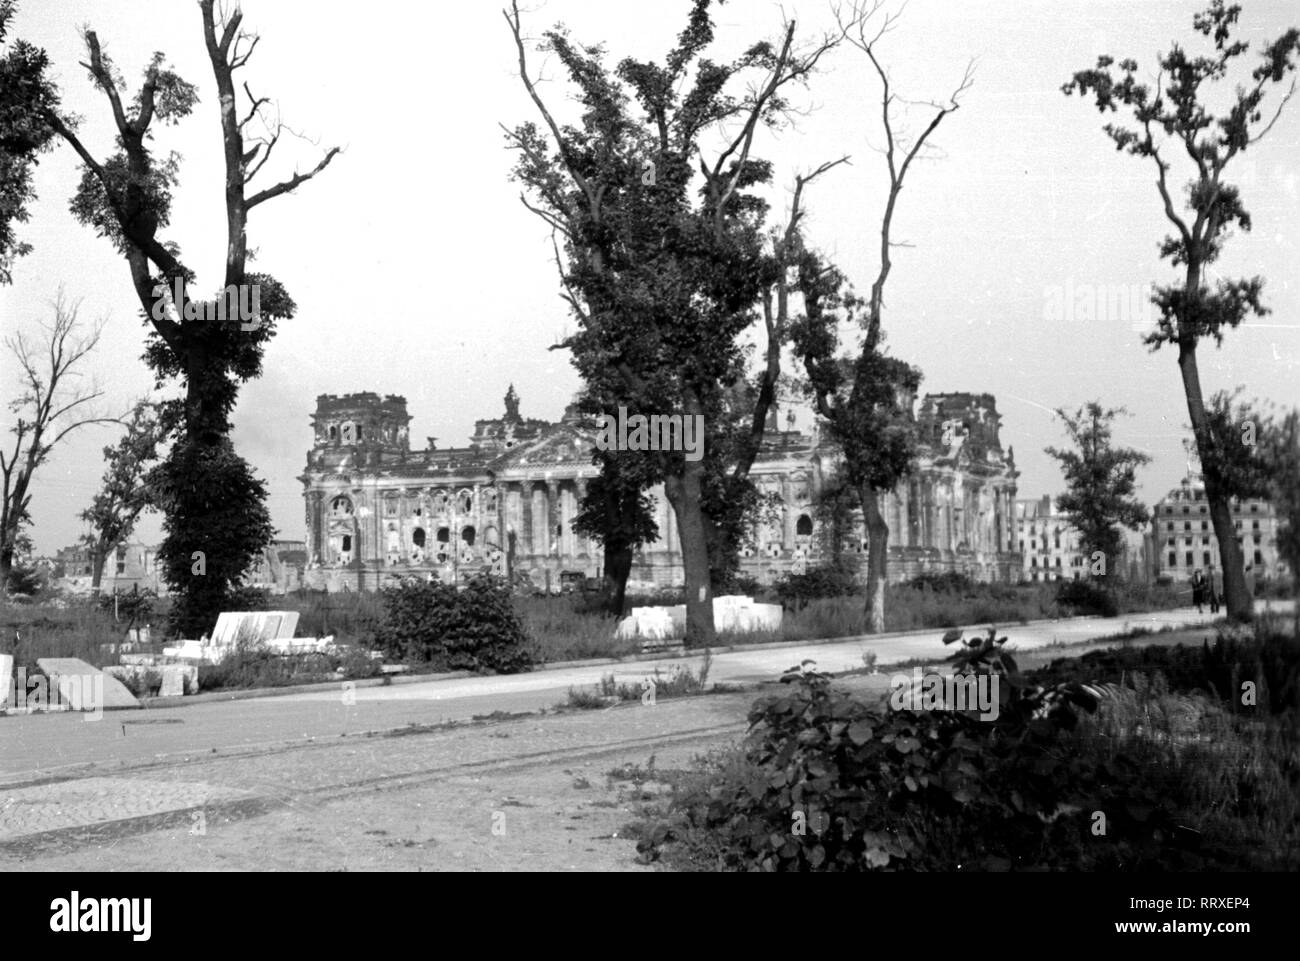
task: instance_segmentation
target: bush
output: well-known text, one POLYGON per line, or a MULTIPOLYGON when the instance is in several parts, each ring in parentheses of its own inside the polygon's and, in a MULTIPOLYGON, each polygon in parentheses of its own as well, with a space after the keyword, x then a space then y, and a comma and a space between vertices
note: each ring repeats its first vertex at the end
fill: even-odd
POLYGON ((153 589, 147 588, 143 590, 134 590, 117 594, 100 592, 97 601, 100 610, 111 615, 116 611, 120 620, 142 624, 149 622, 153 616, 158 595, 153 589))
POLYGON ((528 670, 531 666, 530 644, 505 583, 486 575, 477 575, 461 588, 450 585, 410 581, 383 590, 384 615, 376 634, 376 643, 386 652, 409 663, 424 663, 438 670, 465 670, 510 673, 528 670))
POLYGON ((1089 579, 1058 581, 1057 600, 1068 615, 1096 615, 1106 617, 1113 617, 1119 615, 1119 604, 1114 594, 1103 585, 1089 579))
POLYGON ((786 574, 774 585, 774 589, 782 604, 802 608, 809 600, 846 596, 857 592, 856 570, 845 562, 833 562, 828 564, 812 567, 802 574, 786 574))
MULTIPOLYGON (((987 720, 951 707, 921 710, 914 704, 869 705, 831 687, 830 677, 807 668, 786 673, 787 691, 758 700, 749 714, 752 731, 743 759, 678 795, 672 808, 677 819, 642 832, 642 855, 653 858, 662 846, 725 869, 770 871, 953 870, 1136 870, 1277 867, 1295 856, 1277 853, 1293 845, 1300 806, 1284 799, 1296 780, 1295 764, 1274 758, 1279 749, 1292 756, 1296 743, 1292 724, 1258 736, 1212 705, 1147 687, 1135 693, 1021 675, 994 631, 963 643, 949 660, 956 674, 997 677, 998 716, 987 720), (1188 739, 1197 715, 1219 733, 1210 744, 1188 739), (1090 718, 1103 695, 1113 707, 1108 720, 1090 718), (1094 834, 1096 811, 1106 814, 1106 834, 1094 834)), ((963 640, 955 630, 944 637, 945 644, 963 640)))

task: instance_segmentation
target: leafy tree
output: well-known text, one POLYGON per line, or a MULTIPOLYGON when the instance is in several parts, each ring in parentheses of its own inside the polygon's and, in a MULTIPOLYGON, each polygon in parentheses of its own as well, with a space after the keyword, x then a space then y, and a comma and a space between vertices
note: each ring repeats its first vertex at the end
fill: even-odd
POLYGON ((867 56, 881 82, 881 107, 888 185, 880 227, 879 265, 868 297, 864 301, 847 288, 845 275, 814 252, 806 252, 799 264, 800 288, 804 296, 805 315, 794 327, 795 348, 807 372, 806 386, 843 455, 846 480, 858 494, 868 545, 868 589, 865 602, 871 632, 884 631, 889 531, 880 503, 914 467, 917 438, 911 405, 922 376, 919 369, 885 353, 882 325, 885 287, 892 268, 892 223, 907 173, 943 119, 959 107, 959 99, 972 83, 970 66, 945 104, 930 104, 934 111, 926 128, 910 142, 897 133, 893 109, 898 99, 877 51, 879 40, 894 27, 898 15, 883 17, 873 35, 868 33, 868 23, 878 4, 864 15, 854 7, 855 21, 845 25, 845 35, 867 56), (845 355, 840 355, 839 325, 847 321, 863 330, 862 340, 845 355))
MULTIPOLYGON (((1111 122, 1103 128, 1118 150, 1152 161, 1157 173, 1156 185, 1165 215, 1176 231, 1161 242, 1160 255, 1183 273, 1179 282, 1157 287, 1152 299, 1161 312, 1155 330, 1143 339, 1153 350, 1174 345, 1194 435, 1204 464, 1214 460, 1213 440, 1199 375, 1197 347, 1205 337, 1220 345, 1225 331, 1236 327, 1249 316, 1269 313, 1261 300, 1262 278, 1208 281, 1206 269, 1217 260, 1233 226, 1249 232, 1252 223, 1237 187, 1225 179, 1227 165, 1268 134, 1291 94, 1288 90, 1267 117, 1264 104, 1267 92, 1295 71, 1300 31, 1293 27, 1262 48, 1259 64, 1237 83, 1225 111, 1212 111, 1217 85, 1227 82, 1234 63, 1247 53, 1249 44, 1231 38, 1241 7, 1214 0, 1192 19, 1195 31, 1213 42, 1210 53, 1194 57, 1176 43, 1158 59, 1159 72, 1154 86, 1138 81, 1138 61, 1101 55, 1094 69, 1078 71, 1062 89, 1066 95, 1092 96, 1100 113, 1115 112, 1122 106, 1132 113, 1133 127, 1111 122), (1182 205, 1174 203, 1169 181, 1175 154, 1185 153, 1193 168, 1182 205)), ((1222 553, 1226 614, 1235 621, 1250 621, 1253 609, 1244 578, 1242 553, 1236 539, 1230 505, 1231 493, 1207 472, 1206 489, 1212 523, 1222 553)))
POLYGON ((130 538, 139 516, 152 503, 145 477, 149 466, 156 458, 162 437, 156 405, 141 401, 134 407, 124 433, 117 443, 102 448, 106 467, 99 490, 95 495, 91 505, 79 515, 91 528, 83 538, 92 556, 92 593, 99 593, 105 561, 115 549, 130 538))
POLYGON ((223 300, 205 303, 190 294, 198 275, 182 259, 180 247, 160 234, 170 225, 172 192, 179 180, 179 155, 154 149, 155 129, 185 120, 198 102, 198 88, 170 69, 161 51, 153 55, 137 93, 127 99, 124 81, 93 29, 84 31, 90 80, 104 96, 117 134, 115 153, 100 161, 79 137, 74 121, 47 109, 45 118, 82 160, 84 174, 71 206, 77 218, 113 243, 128 265, 132 284, 150 329, 144 358, 156 375, 159 388, 178 380, 184 397, 163 404, 160 424, 175 442, 150 482, 166 515, 159 555, 174 596, 171 630, 194 635, 206 631, 227 600, 233 598, 243 572, 272 537, 265 486, 235 452, 229 438, 230 417, 240 385, 260 375, 264 350, 279 321, 292 318, 296 306, 284 287, 270 274, 248 271, 248 213, 313 178, 328 166, 340 150, 332 147, 313 168, 256 191, 251 184, 270 159, 284 127, 263 117, 268 98, 254 95, 246 82, 238 96, 234 76, 250 59, 259 37, 242 29, 242 11, 216 12, 214 0, 199 0, 202 33, 216 88, 224 162, 225 256, 222 266, 223 300), (254 300, 257 317, 236 317, 235 296, 254 300), (204 566, 191 561, 195 553, 207 558, 204 566))
MULTIPOLYGON (((506 130, 508 145, 520 155, 513 176, 527 188, 522 201, 563 239, 562 282, 579 330, 563 342, 596 401, 615 399, 631 414, 668 413, 704 419, 704 457, 688 460, 682 451, 641 453, 656 464, 625 476, 660 477, 678 522, 687 590, 687 638, 695 646, 713 641, 712 581, 744 531, 743 512, 753 493, 747 474, 759 449, 787 335, 785 270, 797 249, 798 207, 794 207, 787 232, 770 245, 762 232, 767 205, 750 190, 770 184, 773 168, 751 151, 758 127, 777 125, 786 112, 788 88, 804 81, 838 39, 827 38, 803 52, 794 49, 795 24, 789 23, 779 44, 757 43, 731 63, 716 63, 703 55, 714 38, 710 0, 695 0, 687 26, 662 65, 625 59, 611 71, 600 48, 575 44, 561 26, 544 33, 543 49, 557 57, 583 111, 578 126, 560 124, 543 100, 529 70, 518 4, 505 14, 517 48, 520 77, 543 121, 506 130), (749 383, 740 335, 752 325, 760 303, 766 325, 765 365, 749 383), (724 129, 722 148, 709 160, 705 135, 724 129), (752 79, 744 94, 731 90, 752 79)), ((799 182, 806 183, 835 164, 825 164, 799 182)))
POLYGON ((21 331, 5 339, 4 344, 19 365, 18 394, 8 405, 16 420, 10 431, 15 439, 8 451, 0 451, 0 592, 7 588, 25 526, 30 523, 29 509, 33 477, 61 440, 74 431, 89 424, 116 422, 115 418, 94 415, 87 407, 104 394, 97 386, 78 387, 84 361, 97 345, 102 331, 102 322, 83 333, 78 319, 80 302, 68 303, 61 289, 52 304, 54 321, 40 324, 42 335, 37 342, 21 331))
POLYGON ((28 203, 35 197, 30 177, 39 154, 47 149, 55 133, 45 115, 59 106, 58 90, 47 76, 48 58, 44 51, 19 39, 5 50, 6 33, 17 8, 15 0, 0 0, 0 284, 9 284, 15 259, 29 252, 30 245, 18 240, 13 226, 28 219, 28 203))
POLYGON ((616 451, 597 451, 594 458, 601 466, 601 473, 590 482, 573 525, 575 532, 596 539, 602 543, 608 612, 619 618, 625 615, 626 589, 636 551, 641 545, 658 540, 658 526, 653 519, 653 506, 646 492, 647 481, 633 472, 652 463, 646 459, 619 457, 616 451))
POLYGON ((1056 412, 1064 422, 1073 449, 1046 448, 1045 452, 1061 463, 1067 492, 1058 499, 1059 508, 1079 534, 1084 560, 1091 574, 1109 584, 1116 568, 1123 541, 1122 528, 1136 529, 1150 521, 1149 509, 1134 497, 1137 468, 1150 462, 1150 457, 1134 449, 1114 446, 1112 438, 1114 420, 1124 409, 1104 409, 1094 400, 1072 415, 1061 409, 1056 412))
POLYGON ((1205 476, 1213 474, 1220 486, 1238 498, 1267 498, 1272 502, 1279 520, 1276 537, 1276 546, 1281 557, 1291 569, 1295 588, 1300 589, 1300 508, 1300 410, 1275 414, 1257 402, 1238 401, 1242 387, 1232 392, 1221 391, 1212 396, 1206 411, 1213 459, 1200 465, 1205 476))

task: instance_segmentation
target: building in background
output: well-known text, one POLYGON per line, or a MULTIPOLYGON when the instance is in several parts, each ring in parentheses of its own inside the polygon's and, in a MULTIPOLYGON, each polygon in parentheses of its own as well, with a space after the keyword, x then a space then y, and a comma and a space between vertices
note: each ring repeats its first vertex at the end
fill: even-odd
POLYGON ((1078 579, 1089 573, 1079 543, 1079 533, 1057 509, 1050 494, 1035 500, 1020 500, 1016 502, 1017 548, 1023 557, 1022 579, 1033 582, 1078 579))
MULTIPOLYGON (((1187 581, 1195 570, 1207 570, 1212 566, 1221 573, 1223 567, 1217 539, 1210 518, 1204 482, 1193 460, 1181 484, 1160 500, 1154 508, 1151 534, 1154 544, 1156 575, 1178 581, 1187 581)), ((1260 498, 1240 499, 1234 498, 1230 501, 1235 532, 1243 554, 1244 566, 1248 580, 1273 580, 1288 577, 1287 566, 1277 553, 1276 538, 1279 520, 1271 502, 1260 498)))
MULTIPOLYGON (((1023 557, 1022 579, 1031 582, 1083 579, 1092 574, 1093 559, 1083 551, 1080 535, 1049 494, 1035 500, 1020 500, 1016 502, 1017 546, 1023 557)), ((1113 574, 1129 583, 1146 583, 1152 578, 1150 540, 1147 530, 1121 529, 1122 543, 1120 557, 1107 560, 1113 574)))
MULTIPOLYGON (((308 564, 303 584, 312 590, 373 590, 396 577, 410 576, 454 582, 486 570, 552 592, 569 579, 601 576, 604 557, 599 544, 574 532, 572 523, 587 486, 598 470, 590 460, 597 430, 571 405, 556 423, 521 416, 517 392, 508 389, 503 417, 478 421, 467 447, 440 449, 431 437, 423 451, 410 449, 405 398, 367 393, 319 396, 313 420, 314 441, 303 476, 308 564)), ((1017 473, 1012 451, 1003 452, 994 397, 986 394, 942 394, 923 397, 916 415, 923 445, 915 473, 881 502, 890 528, 890 576, 896 580, 926 571, 959 571, 983 580, 1017 580, 1022 563, 1016 547, 1014 512, 1017 473)), ((764 582, 825 559, 830 551, 816 504, 839 468, 840 457, 814 421, 808 431, 778 429, 775 410, 750 476, 761 492, 775 494, 781 509, 754 528, 741 556, 741 572, 764 582)), ((660 485, 651 490, 660 537, 637 553, 632 580, 666 586, 682 583, 683 571, 676 520, 660 485)), ((866 552, 859 519, 851 518, 839 548, 859 555, 866 552)))

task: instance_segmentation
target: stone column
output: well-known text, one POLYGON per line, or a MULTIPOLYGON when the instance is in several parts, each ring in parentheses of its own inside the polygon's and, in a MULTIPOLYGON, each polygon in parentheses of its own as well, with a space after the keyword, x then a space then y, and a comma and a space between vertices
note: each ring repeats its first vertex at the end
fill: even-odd
MULTIPOLYGON (((585 477, 578 477, 574 480, 576 495, 576 509, 580 511, 586 495, 588 482, 585 477)), ((585 536, 580 540, 579 553, 585 553, 594 560, 598 554, 591 537, 585 536)))
POLYGON ((562 553, 563 546, 561 542, 561 538, 556 536, 555 527, 562 524, 559 491, 559 485, 557 481, 548 479, 545 483, 546 491, 546 516, 547 520, 546 535, 546 551, 550 558, 562 553), (556 543, 556 552, 551 552, 551 543, 556 543))
POLYGON ((783 476, 781 483, 781 494, 783 502, 782 549, 787 552, 793 551, 795 544, 795 534, 796 512, 793 506, 792 486, 788 476, 783 476))

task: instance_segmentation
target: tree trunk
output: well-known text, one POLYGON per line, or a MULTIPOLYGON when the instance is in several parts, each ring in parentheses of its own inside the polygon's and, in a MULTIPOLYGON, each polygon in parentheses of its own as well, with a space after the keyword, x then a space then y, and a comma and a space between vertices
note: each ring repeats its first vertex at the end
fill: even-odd
MULTIPOLYGON (((1234 526, 1228 497, 1219 488, 1215 479, 1207 472, 1205 476, 1206 492, 1212 525, 1218 542, 1223 576, 1223 600, 1228 620, 1244 623, 1253 619, 1253 599, 1249 593, 1244 576, 1243 557, 1234 526)), ((1201 388, 1194 343, 1180 344, 1178 361, 1183 383, 1189 414, 1203 465, 1212 462, 1213 452, 1200 449, 1208 437, 1206 430, 1207 420, 1201 388)))
POLYGON ((665 490, 669 501, 674 510, 679 530, 686 584, 686 642, 689 647, 707 647, 715 643, 716 638, 713 614, 707 538, 701 503, 702 462, 685 461, 682 475, 669 475, 665 480, 665 490))
POLYGON ((6 546, 0 550, 0 598, 3 598, 9 587, 12 572, 14 552, 12 548, 6 546))
POLYGON ((108 554, 107 550, 101 549, 96 549, 92 554, 91 558, 92 564, 92 572, 91 595, 96 597, 100 593, 103 571, 106 564, 108 554))
POLYGON ((630 546, 612 547, 606 543, 604 550, 604 576, 608 611, 616 617, 620 618, 625 617, 626 589, 632 566, 634 553, 630 546))
POLYGON ((868 543, 868 579, 865 611, 868 616, 868 632, 878 634, 885 631, 885 593, 887 573, 887 556, 889 528, 880 510, 877 492, 864 485, 860 492, 868 543))

